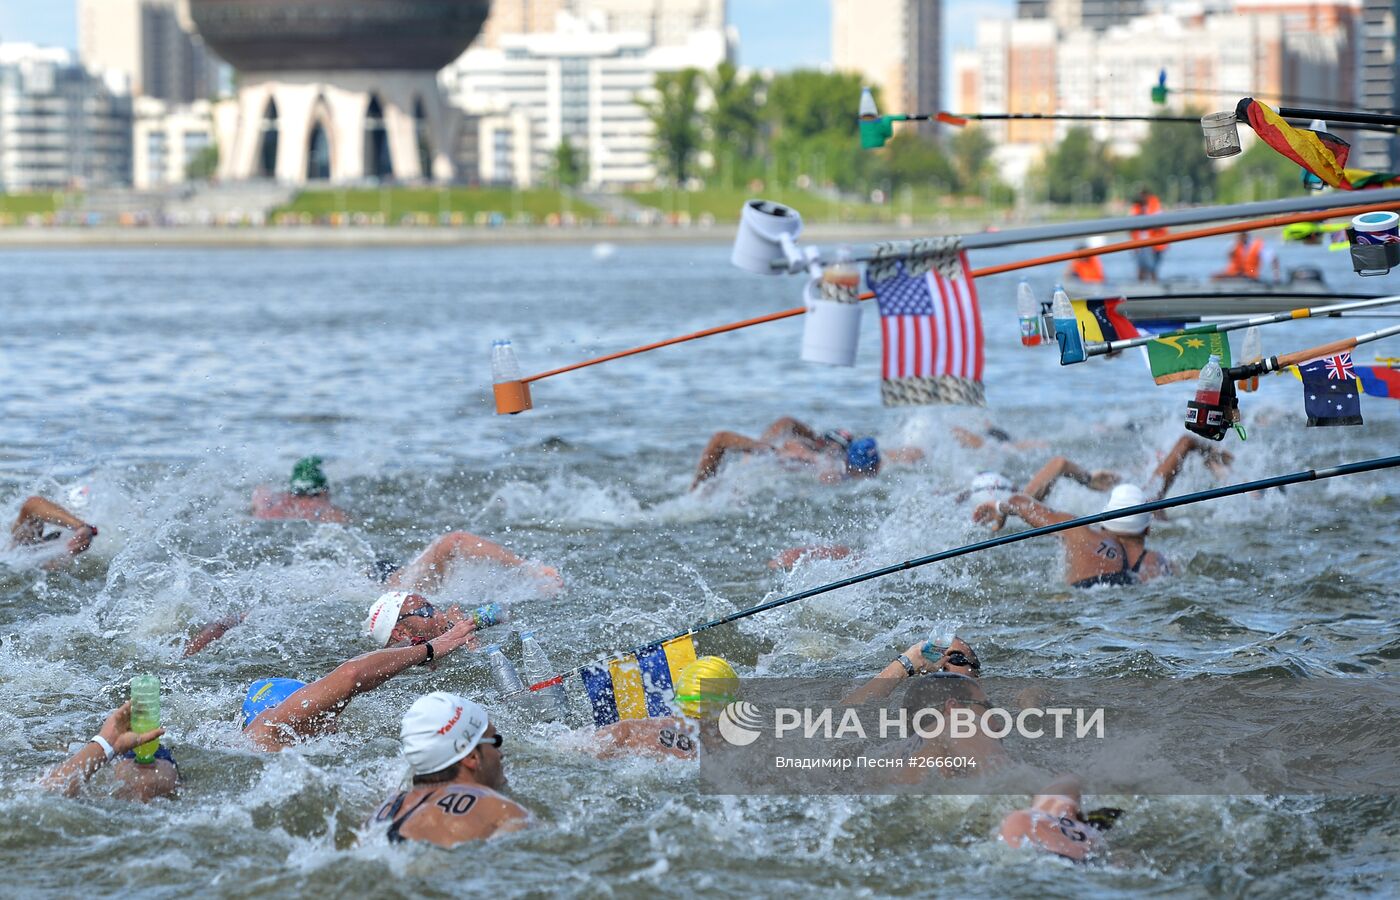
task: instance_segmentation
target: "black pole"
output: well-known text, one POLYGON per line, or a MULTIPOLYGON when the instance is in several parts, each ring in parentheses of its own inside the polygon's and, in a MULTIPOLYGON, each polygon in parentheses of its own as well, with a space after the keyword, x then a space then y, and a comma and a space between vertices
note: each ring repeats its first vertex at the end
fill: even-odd
POLYGON ((1356 112, 1300 107, 1278 107, 1277 112, 1281 117, 1303 119, 1320 119, 1330 122, 1343 122, 1386 126, 1393 129, 1400 126, 1400 115, 1390 115, 1367 112, 1356 112))

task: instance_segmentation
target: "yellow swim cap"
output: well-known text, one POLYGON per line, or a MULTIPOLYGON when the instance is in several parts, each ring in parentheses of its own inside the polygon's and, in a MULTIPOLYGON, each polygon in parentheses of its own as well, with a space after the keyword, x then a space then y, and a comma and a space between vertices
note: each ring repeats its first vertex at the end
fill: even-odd
POLYGON ((739 690, 739 679, 737 673, 727 661, 717 656, 703 656, 688 664, 681 672, 674 685, 675 699, 686 716, 698 719, 717 716, 726 705, 737 699, 739 690))

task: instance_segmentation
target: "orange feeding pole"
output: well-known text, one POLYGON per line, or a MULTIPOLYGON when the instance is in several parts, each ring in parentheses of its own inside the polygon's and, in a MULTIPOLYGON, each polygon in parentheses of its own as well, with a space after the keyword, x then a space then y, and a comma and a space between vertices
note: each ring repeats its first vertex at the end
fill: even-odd
MULTIPOLYGON (((1163 237, 1130 240, 1095 248, 1085 248, 972 270, 968 274, 975 278, 1111 253, 1208 237, 1338 217, 1349 217, 1367 212, 1390 210, 1397 205, 1393 200, 1328 209, 1278 215, 1227 224, 1176 232, 1163 237)), ((528 376, 518 381, 494 385, 497 414, 513 414, 532 408, 528 384, 552 376, 652 350, 755 325, 806 314, 806 306, 794 308, 711 328, 640 346, 528 376)), ((865 301, 874 297, 873 292, 863 292, 858 298, 865 301)))

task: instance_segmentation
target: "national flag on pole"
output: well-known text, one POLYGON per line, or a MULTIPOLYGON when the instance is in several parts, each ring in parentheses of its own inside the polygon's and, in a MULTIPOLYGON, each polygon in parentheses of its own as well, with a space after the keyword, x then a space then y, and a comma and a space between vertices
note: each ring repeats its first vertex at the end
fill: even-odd
POLYGON ((1400 174, 1346 168, 1350 147, 1347 142, 1331 134, 1292 126, 1269 107, 1250 98, 1244 98, 1237 105, 1236 118, 1248 124, 1267 145, 1331 187, 1346 190, 1400 186, 1400 174))
POLYGON ((1132 338, 1140 336, 1139 330, 1118 310, 1125 298, 1117 298, 1106 300, 1074 300, 1071 305, 1080 324, 1085 340, 1102 343, 1132 338))
POLYGON ((938 403, 986 405, 983 385, 984 339, 977 297, 965 258, 956 241, 938 241, 913 244, 914 250, 895 255, 887 247, 883 252, 891 255, 871 261, 866 276, 880 307, 883 347, 881 396, 885 405, 920 405, 938 403))
POLYGON ((635 655, 626 654, 582 668, 580 674, 596 725, 600 727, 625 719, 639 719, 672 715, 673 684, 684 667, 697 658, 692 635, 686 635, 661 644, 651 645, 635 655))
POLYGON ((1360 393, 1350 351, 1300 364, 1298 368, 1302 380, 1308 427, 1363 425, 1359 399, 1360 393))
POLYGON ((1150 370, 1157 385, 1195 379, 1212 354, 1219 356, 1221 367, 1228 368, 1231 364, 1229 341, 1225 334, 1217 333, 1215 324, 1190 328, 1173 334, 1161 335, 1146 345, 1150 370))
POLYGON ((1378 366, 1359 366, 1355 368, 1362 391, 1368 396, 1387 397, 1400 400, 1400 369, 1392 367, 1376 365, 1378 366))

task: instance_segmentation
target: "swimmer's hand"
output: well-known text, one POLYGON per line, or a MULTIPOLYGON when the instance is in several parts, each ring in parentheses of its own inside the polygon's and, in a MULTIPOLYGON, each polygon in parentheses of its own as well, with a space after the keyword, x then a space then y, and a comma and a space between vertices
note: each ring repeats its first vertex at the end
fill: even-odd
POLYGON ((563 590, 565 586, 564 581, 555 567, 544 565, 537 565, 535 568, 535 573, 538 578, 545 582, 546 589, 551 593, 557 593, 563 590))
POLYGON ((132 732, 130 723, 131 705, 129 700, 112 712, 103 724, 98 733, 112 746, 116 757, 133 750, 138 746, 156 740, 165 734, 165 728, 159 728, 140 734, 132 732))
POLYGON ((85 524, 74 531, 67 543, 67 552, 71 555, 75 556, 87 550, 97 533, 97 529, 91 525, 85 524))
POLYGON ((469 618, 456 624, 448 631, 429 642, 433 650, 435 658, 447 655, 472 641, 475 624, 473 620, 469 618))
POLYGON ((912 645, 904 651, 904 656, 909 659, 916 671, 921 673, 934 671, 940 663, 941 657, 932 661, 928 660, 923 654, 924 640, 912 645))
POLYGON ((1004 526, 1006 519, 1006 513, 1000 501, 986 501, 978 506, 972 513, 973 521, 979 524, 990 525, 993 532, 998 531, 1004 526))

